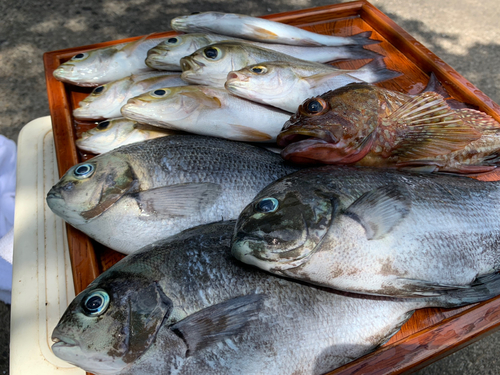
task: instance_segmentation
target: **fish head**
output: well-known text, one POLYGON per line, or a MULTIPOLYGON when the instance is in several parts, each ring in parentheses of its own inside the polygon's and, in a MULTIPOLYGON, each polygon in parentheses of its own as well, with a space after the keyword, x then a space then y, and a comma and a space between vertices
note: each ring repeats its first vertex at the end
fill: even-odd
MULTIPOLYGON (((157 282, 146 276, 144 270, 148 266, 140 263, 130 268, 136 268, 136 272, 127 272, 119 269, 115 271, 111 269, 102 274, 83 291, 75 297, 66 310, 52 333, 52 351, 58 357, 95 374, 117 374, 147 352, 154 343, 162 324, 169 324, 171 314, 174 310, 172 300, 166 296, 157 282)), ((162 340, 170 340, 168 347, 170 352, 164 355, 185 353, 186 349, 180 338, 173 333, 169 335, 162 335, 162 340)))
POLYGON ((283 158, 297 163, 308 164, 320 163, 327 164, 344 164, 355 163, 368 153, 374 140, 379 118, 379 98, 375 89, 371 85, 354 83, 333 91, 309 99, 302 103, 295 114, 285 124, 277 138, 278 145, 284 148, 281 154, 283 158))
POLYGON ((180 70, 180 59, 191 54, 203 46, 210 44, 209 40, 202 34, 194 33, 192 34, 177 35, 169 38, 148 51, 146 61, 146 65, 153 69, 170 70, 180 70))
POLYGON ((79 149, 97 154, 106 152, 102 150, 109 150, 117 147, 127 139, 130 135, 130 134, 136 130, 136 122, 134 121, 122 118, 107 120, 101 122, 95 127, 82 134, 75 142, 79 149))
POLYGON ((78 53, 68 61, 60 65, 53 73, 54 77, 61 81, 81 86, 88 86, 92 87, 97 86, 101 83, 108 72, 107 68, 112 63, 113 57, 117 51, 115 47, 110 47, 78 53))
POLYGON ((339 204, 323 191, 321 187, 316 188, 291 175, 281 179, 265 188, 256 197, 241 213, 237 221, 232 243, 232 254, 241 261, 278 274, 288 269, 297 267, 306 262, 315 251, 327 232, 339 204))
POLYGON ((254 62, 250 59, 249 55, 241 43, 229 42, 219 42, 201 48, 197 50, 190 55, 185 57, 180 60, 181 67, 183 72, 181 78, 191 83, 223 87, 228 75, 230 71, 239 69, 254 62))
MULTIPOLYGON (((177 31, 190 32, 194 30, 199 31, 204 31, 204 29, 203 25, 212 25, 218 22, 221 18, 225 18, 225 14, 218 12, 200 12, 185 16, 179 16, 172 19, 171 24, 172 28, 177 31)), ((210 29, 206 29, 205 31, 210 31, 210 29)))
POLYGON ((52 211, 69 223, 76 226, 84 224, 99 216, 126 194, 131 194, 138 191, 139 185, 137 178, 131 165, 117 153, 99 155, 87 161, 71 167, 51 189, 48 193, 46 199, 48 205, 52 211))
POLYGON ((264 62, 247 66, 239 70, 230 72, 227 76, 225 88, 236 95, 255 101, 266 104, 272 104, 273 100, 285 97, 291 94, 297 80, 291 64, 284 62, 264 62))
POLYGON ((128 90, 133 82, 130 76, 122 79, 98 86, 83 100, 79 103, 79 107, 74 110, 73 113, 74 117, 78 119, 91 119, 98 120, 100 119, 116 117, 114 113, 121 104, 121 103, 125 101, 128 90))
POLYGON ((198 86, 179 86, 175 87, 157 89, 145 94, 129 99, 126 105, 122 107, 121 112, 124 117, 143 123, 160 126, 166 125, 170 122, 179 121, 185 119, 194 114, 204 101, 208 101, 205 95, 198 86))

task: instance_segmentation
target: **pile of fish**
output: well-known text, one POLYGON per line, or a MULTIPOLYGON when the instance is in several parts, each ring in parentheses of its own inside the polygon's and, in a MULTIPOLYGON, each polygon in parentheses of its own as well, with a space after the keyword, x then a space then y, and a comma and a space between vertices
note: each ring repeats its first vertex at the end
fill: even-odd
POLYGON ((489 116, 448 99, 443 90, 431 85, 418 95, 408 95, 370 85, 401 75, 387 68, 381 55, 363 46, 379 43, 366 32, 350 37, 325 36, 271 21, 242 15, 208 12, 173 19, 172 28, 187 33, 161 39, 146 39, 78 54, 55 71, 53 76, 69 84, 98 87, 73 111, 74 118, 101 122, 76 141, 80 149, 100 155, 70 168, 47 195, 47 204, 56 214, 97 241, 128 256, 103 273, 72 301, 53 333, 53 353, 93 374, 323 374, 376 349, 398 331, 416 309, 433 306, 450 308, 486 300, 500 294, 500 227, 500 182, 483 182, 454 174, 487 173, 499 164, 500 125, 489 116), (358 70, 341 70, 324 63, 341 59, 373 59, 358 70), (355 164, 313 167, 309 164, 355 164))

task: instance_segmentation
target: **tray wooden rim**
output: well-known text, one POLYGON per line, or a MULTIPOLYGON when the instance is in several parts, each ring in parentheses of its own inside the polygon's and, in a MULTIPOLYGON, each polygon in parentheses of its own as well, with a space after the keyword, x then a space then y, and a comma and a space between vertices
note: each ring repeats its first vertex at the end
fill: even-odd
MULTIPOLYGON (((499 329, 500 325, 500 296, 488 301, 465 308, 463 311, 389 345, 383 346, 375 351, 328 373, 330 375, 362 373, 379 374, 399 374, 412 372, 460 349, 499 329), (429 345, 437 342, 441 345, 429 345), (443 337, 449 339, 442 342, 443 337)), ((328 5, 314 8, 268 15, 261 17, 271 20, 304 26, 317 18, 327 15, 335 15, 335 19, 356 16, 360 17, 416 65, 427 73, 434 72, 439 80, 455 88, 471 103, 500 122, 500 107, 471 83, 424 46, 382 12, 366 0, 360 0, 347 3, 328 5)), ((64 84, 54 79, 52 75, 53 70, 64 60, 68 59, 78 52, 136 40, 142 36, 47 52, 43 55, 50 111, 52 119, 59 173, 61 177, 72 166, 78 162, 76 147, 74 143, 75 136, 71 119, 70 106, 64 84)), ((73 275, 77 294, 84 289, 99 273, 93 246, 88 237, 67 224, 68 241, 72 263, 80 266, 79 272, 73 267, 73 275), (86 259, 87 264, 81 265, 82 259, 86 259)), ((149 38, 163 37, 178 34, 173 31, 152 34, 149 38)))

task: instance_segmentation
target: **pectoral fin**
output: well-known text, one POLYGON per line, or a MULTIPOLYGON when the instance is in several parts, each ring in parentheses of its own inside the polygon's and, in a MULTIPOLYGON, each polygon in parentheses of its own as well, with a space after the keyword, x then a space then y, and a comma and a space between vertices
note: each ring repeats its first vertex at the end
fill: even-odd
POLYGON ((149 35, 147 35, 133 42, 125 44, 121 49, 121 51, 126 53, 127 56, 131 56, 135 51, 140 44, 146 40, 149 35))
POLYGON ((197 351, 235 335, 242 331, 248 323, 256 318, 260 309, 262 303, 265 296, 261 294, 254 294, 236 298, 208 307, 189 316, 170 327, 171 330, 183 339, 188 348, 186 357, 197 351))
POLYGON ((398 157, 401 162, 447 154, 465 147, 481 137, 481 133, 465 121, 459 113, 449 108, 441 95, 431 92, 427 92, 415 97, 399 108, 382 121, 381 131, 391 133, 398 136, 395 140, 393 155, 398 157))
POLYGON ((379 239, 388 233, 401 221, 407 216, 411 208, 411 201, 405 188, 401 186, 382 186, 364 194, 348 207, 344 214, 359 222, 365 228, 367 239, 379 239))
POLYGON ((222 188, 219 184, 209 183, 186 183, 184 184, 179 184, 143 191, 136 194, 134 196, 142 212, 146 214, 151 214, 168 217, 175 216, 189 216, 196 215, 213 205, 222 192, 222 188))
POLYGON ((232 131, 231 135, 231 139, 242 141, 253 142, 264 142, 272 140, 272 135, 257 130, 247 126, 235 124, 229 124, 232 131))
POLYGON ((264 28, 248 24, 245 26, 247 27, 254 33, 256 37, 263 39, 273 40, 278 38, 277 34, 271 31, 264 28))
POLYGON ((212 96, 209 96, 204 93, 200 91, 192 91, 188 92, 180 92, 179 95, 182 95, 196 100, 197 102, 206 107, 209 108, 217 109, 222 107, 221 101, 216 97, 212 96))

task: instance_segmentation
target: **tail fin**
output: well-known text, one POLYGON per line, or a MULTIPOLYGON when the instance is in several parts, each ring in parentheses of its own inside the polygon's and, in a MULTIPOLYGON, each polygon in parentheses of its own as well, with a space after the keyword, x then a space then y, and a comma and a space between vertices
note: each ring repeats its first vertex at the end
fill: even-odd
POLYGON ((354 43, 352 44, 361 45, 368 45, 381 43, 382 42, 378 40, 368 39, 372 36, 372 31, 367 31, 351 36, 350 38, 354 43))
POLYGON ((398 77, 402 75, 400 72, 388 69, 387 68, 383 59, 379 57, 370 62, 354 72, 350 72, 349 75, 362 80, 368 83, 375 83, 384 81, 398 77))
POLYGON ((335 47, 339 50, 342 49, 344 59, 356 60, 357 59, 380 59, 383 55, 373 51, 366 49, 361 45, 347 45, 345 46, 341 46, 335 47))
POLYGON ((439 296, 425 298, 429 306, 449 308, 457 307, 465 305, 484 301, 497 296, 500 294, 500 273, 492 273, 479 277, 473 282, 469 288, 452 289, 445 292, 439 296))

